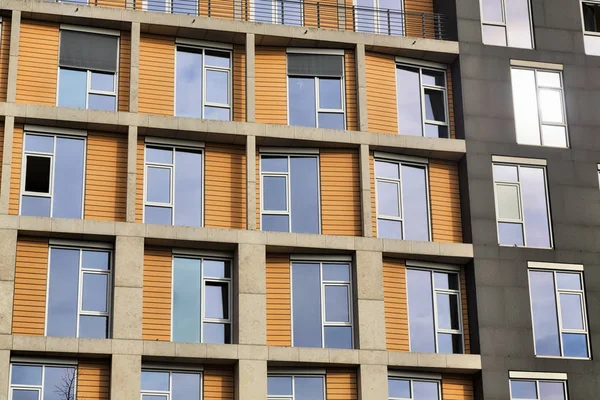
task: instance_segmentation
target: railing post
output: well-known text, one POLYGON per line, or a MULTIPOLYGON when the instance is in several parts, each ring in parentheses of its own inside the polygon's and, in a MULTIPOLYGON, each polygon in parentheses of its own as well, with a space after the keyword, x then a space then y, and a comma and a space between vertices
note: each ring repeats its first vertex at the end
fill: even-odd
POLYGON ((208 10, 207 10, 208 12, 208 17, 211 17, 211 0, 208 0, 208 6, 207 4, 208 10))
POLYGON ((285 0, 281 0, 281 18, 282 24, 285 24, 285 18, 284 14, 285 12, 284 8, 285 0))
POLYGON ((436 37, 438 40, 442 40, 443 38, 442 32, 442 28, 441 15, 437 14, 435 14, 436 26, 436 37))
POLYGON ((322 27, 320 25, 320 2, 318 2, 316 3, 317 11, 317 26, 318 28, 322 27))
POLYGON ((391 35, 391 22, 390 13, 390 9, 387 9, 387 17, 388 31, 388 35, 391 35))
POLYGON ((356 31, 357 22, 359 22, 356 19, 356 7, 354 4, 352 7, 352 25, 353 23, 352 30, 355 31, 356 31))
POLYGON ((421 13, 422 25, 422 37, 425 38, 426 38, 426 34, 425 17, 425 13, 421 13))

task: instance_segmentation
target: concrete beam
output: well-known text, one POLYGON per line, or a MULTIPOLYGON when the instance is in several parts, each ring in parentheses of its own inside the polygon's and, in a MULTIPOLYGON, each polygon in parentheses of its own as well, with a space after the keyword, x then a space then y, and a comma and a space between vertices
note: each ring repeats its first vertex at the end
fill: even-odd
POLYGON ((355 53, 356 63, 357 98, 357 102, 359 126, 359 131, 368 131, 367 95, 366 80, 366 65, 365 44, 357 44, 355 53))
POLYGON ((267 398, 267 364, 266 360, 241 360, 237 363, 235 377, 236 381, 235 400, 263 400, 267 398))
POLYGON ((257 230, 257 220, 259 217, 256 210, 256 192, 257 188, 256 173, 258 167, 256 164, 256 136, 248 136, 246 143, 246 206, 247 230, 257 230))
POLYGON ((4 129, 3 146, 1 175, 0 188, 0 214, 8 214, 9 204, 10 190, 12 159, 14 131, 14 124, 15 118, 11 116, 6 116, 4 122, 4 129))
POLYGON ((139 84, 139 70, 140 48, 140 22, 132 22, 131 27, 131 39, 130 82, 129 105, 129 112, 138 112, 139 84))
POLYGON ((246 122, 256 122, 255 91, 255 35, 249 32, 246 36, 246 44, 245 48, 246 52, 246 122))
POLYGON ((110 396, 111 399, 135 399, 140 397, 141 379, 141 357, 138 355, 132 355, 114 354, 112 357, 111 369, 110 396))
POLYGON ((17 10, 13 10, 11 18, 11 27, 10 42, 9 59, 7 83, 7 102, 12 103, 16 102, 16 89, 17 81, 18 61, 21 19, 21 11, 17 10))
POLYGON ((371 193, 371 180, 370 157, 370 153, 369 146, 361 143, 359 156, 360 170, 361 205, 362 233, 364 237, 373 237, 371 193))
POLYGON ((126 207, 126 222, 135 222, 136 214, 137 179, 137 152, 138 130, 137 126, 129 126, 128 131, 128 145, 127 174, 127 184, 126 207))
POLYGON ((266 345, 266 339, 266 247, 263 245, 240 244, 237 249, 236 259, 238 264, 237 273, 237 282, 238 284, 236 308, 238 312, 238 332, 237 343, 241 344, 258 345, 266 345))

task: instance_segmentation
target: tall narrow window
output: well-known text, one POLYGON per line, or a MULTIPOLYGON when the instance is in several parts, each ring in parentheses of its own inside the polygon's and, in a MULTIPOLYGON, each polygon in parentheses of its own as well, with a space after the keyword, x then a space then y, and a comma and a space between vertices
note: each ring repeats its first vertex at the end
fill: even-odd
POLYGON ((111 262, 111 252, 107 250, 88 248, 80 248, 52 245, 50 249, 48 283, 48 296, 46 330, 46 336, 56 336, 90 338, 108 338, 110 325, 112 275, 111 262))
POLYGON ((397 239, 430 241, 429 207, 428 189, 427 166, 419 163, 399 161, 389 159, 375 159, 375 167, 377 210, 377 227, 378 237, 397 239))
POLYGON ((463 336, 459 272, 438 271, 423 269, 407 268, 407 289, 410 342, 410 351, 416 352, 463 353, 463 336))
POLYGON ((231 343, 231 261, 222 259, 185 256, 175 255, 173 260, 172 329, 172 340, 176 342, 231 343))
POLYGON ((342 51, 340 55, 332 54, 289 53, 287 59, 288 81, 288 105, 289 125, 337 129, 345 129, 345 100, 344 77, 344 56, 342 51))
POLYGON ((504 46, 531 49, 533 48, 533 38, 530 0, 481 0, 481 11, 483 43, 489 45, 504 46))
POLYGON ((21 192, 20 215, 38 216, 82 219, 83 207, 84 164, 86 142, 85 137, 75 137, 33 132, 26 132, 23 156, 23 163, 21 181, 21 192))
POLYGON ((355 28, 356 32, 362 32, 377 33, 389 35, 405 35, 405 19, 407 16, 403 11, 404 5, 402 0, 355 0, 354 12, 355 28))
POLYGON ((498 230, 498 240, 501 245, 548 248, 552 247, 550 225, 550 218, 545 166, 535 165, 524 165, 493 163, 493 169, 496 203, 496 211, 498 230))
POLYGON ((438 138, 449 138, 448 97, 447 92, 446 73, 445 69, 424 68, 417 65, 405 64, 398 64, 396 68, 398 125, 398 132, 403 135, 422 136, 438 138))
POLYGON ((325 375, 308 374, 282 375, 269 373, 267 382, 268 384, 267 391, 268 393, 267 400, 325 400, 325 375))
POLYGON ((318 155, 314 154, 282 155, 274 154, 270 155, 265 154, 261 156, 261 231, 271 231, 305 233, 320 233, 319 181, 318 155))
POLYGON ((581 0, 581 7, 584 37, 585 53, 589 55, 600 56, 600 0, 581 0))
POLYGON ((75 400, 76 396, 77 380, 77 365, 67 365, 11 363, 11 370, 10 393, 9 398, 13 400, 47 400, 51 399, 70 400, 75 400))
POLYGON ((200 400, 202 391, 202 373, 196 372, 189 370, 180 371, 174 370, 142 369, 141 378, 141 400, 200 400))
POLYGON ((390 400, 394 399, 411 400, 440 400, 440 382, 436 380, 422 379, 412 379, 400 377, 388 377, 388 397, 390 400))
POLYGON ((260 22, 301 26, 304 24, 304 9, 303 0, 251 0, 251 16, 253 21, 260 22))
POLYGON ((58 81, 58 106, 99 110, 110 111, 116 111, 117 97, 118 54, 119 40, 118 32, 114 34, 105 34, 68 30, 61 30, 60 41, 59 74, 58 81))
POLYGON ((562 76, 560 71, 534 69, 517 67, 511 67, 512 88, 515 117, 517 140, 519 144, 540 145, 554 147, 568 147, 567 123, 563 89, 562 76))
POLYGON ((529 399, 534 400, 568 400, 566 380, 534 379, 524 379, 510 379, 510 399, 513 400, 529 399))
POLYGON ((202 226, 203 216, 203 151, 199 148, 148 144, 146 148, 145 161, 145 172, 146 180, 144 216, 145 223, 173 225, 202 226))
POLYGON ((582 272, 577 271, 533 269, 529 268, 529 282, 534 336, 535 352, 536 356, 547 356, 577 358, 589 358, 589 343, 587 323, 587 315, 582 272))
POLYGON ((176 60, 175 116, 190 117, 218 120, 231 120, 232 91, 231 86, 231 51, 227 50, 203 48, 179 45, 177 49, 176 60))

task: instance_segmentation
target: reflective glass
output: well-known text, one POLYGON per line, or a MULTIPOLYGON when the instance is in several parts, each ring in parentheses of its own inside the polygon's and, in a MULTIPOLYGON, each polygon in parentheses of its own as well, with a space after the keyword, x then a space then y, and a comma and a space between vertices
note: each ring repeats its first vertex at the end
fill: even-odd
POLYGON ((44 400, 75 400, 75 390, 77 385, 76 380, 76 369, 71 367, 50 367, 46 366, 44 373, 44 400))
POLYGON ((435 352, 435 340, 433 307, 431 281, 431 272, 420 270, 407 269, 407 288, 410 340, 410 351, 415 352, 435 352))
POLYGON ((554 87, 560 89, 561 87, 561 82, 560 73, 556 72, 541 71, 537 71, 537 80, 538 86, 554 87))
POLYGON ((168 148, 164 148, 146 147, 146 152, 145 156, 146 158, 146 162, 166 164, 173 164, 173 153, 172 149, 168 148))
POLYGON ((205 53, 206 60, 205 58, 206 65, 225 68, 230 68, 230 54, 227 52, 223 52, 212 50, 206 50, 205 53))
POLYGON ((514 399, 537 399, 537 392, 536 383, 533 381, 516 381, 512 380, 511 383, 511 397, 514 399))
POLYGON ((50 217, 50 207, 51 199, 48 197, 41 197, 27 196, 23 195, 21 203, 21 215, 34 216, 41 216, 50 217))
POLYGON ((349 326, 324 326, 325 348, 337 348, 352 349, 352 328, 349 326))
POLYGON ((321 297, 320 264, 302 263, 292 263, 292 291, 293 325, 293 346, 298 347, 322 347, 321 328, 322 328, 321 317, 321 297))
POLYGON ((551 246, 550 241, 550 229, 548 215, 547 195, 545 185, 545 176, 544 169, 540 168, 521 167, 520 170, 521 189, 523 208, 524 222, 526 226, 526 245, 530 247, 541 247, 548 248, 551 246))
POLYGON ((294 384, 295 400, 324 400, 324 379, 320 377, 316 377, 296 376, 294 379, 294 384))
POLYGON ((264 156, 261 159, 261 170, 264 172, 288 172, 288 157, 264 156))
POLYGON ((325 318, 326 322, 350 322, 349 309, 349 295, 347 286, 337 286, 327 285, 325 288, 325 318))
POLYGON ((600 32, 600 4, 588 3, 582 3, 583 16, 584 24, 584 30, 588 32, 600 32))
POLYGON ((344 123, 344 113, 329 113, 319 112, 318 115, 318 127, 325 129, 344 129, 345 124, 344 123))
POLYGON ((533 44, 531 30, 529 4, 529 0, 505 0, 507 33, 508 39, 508 46, 520 48, 533 48, 533 44))
POLYGON ((149 395, 145 394, 142 396, 142 400, 168 400, 168 397, 165 395, 149 395))
POLYGON ((228 287, 227 283, 219 282, 205 282, 205 318, 225 319, 229 318, 228 313, 229 302, 228 293, 228 287))
POLYGON ((108 317, 81 315, 79 321, 79 338, 108 338, 108 317))
POLYGON ((414 399, 417 400, 427 400, 432 399, 434 400, 439 399, 439 387, 438 383, 434 382, 417 381, 413 381, 414 399))
POLYGON ((287 211, 287 178, 280 176, 264 176, 263 181, 263 209, 270 211, 287 211))
POLYGON ((26 162, 25 191, 29 192, 46 194, 50 194, 51 170, 51 165, 52 159, 49 157, 36 156, 32 155, 26 155, 26 162))
POLYGON ((253 13, 254 18, 253 20, 257 22, 275 23, 276 21, 274 13, 275 13, 274 4, 272 0, 255 0, 253 4, 254 8, 253 13))
POLYGON ((507 46, 506 37, 506 28, 502 26, 498 26, 482 24, 482 33, 483 43, 487 45, 503 46, 507 46))
POLYGON ((209 260, 205 259, 202 264, 203 272, 204 277, 219 278, 231 278, 230 271, 229 262, 225 261, 215 260, 209 260))
POLYGON ((175 208, 174 225, 197 226, 201 226, 202 222, 202 191, 203 169, 202 154, 199 152, 177 150, 175 154, 176 159, 175 174, 175 191, 174 204, 175 208))
POLYGON ((25 134, 25 150, 28 151, 37 152, 54 153, 54 137, 52 136, 25 134))
POLYGON ((561 293, 559 296, 560 300, 562 328, 565 329, 584 330, 584 322, 582 310, 581 296, 577 294, 569 294, 561 293))
POLYGON ((459 317, 459 313, 458 296, 444 293, 439 293, 436 295, 437 299, 438 329, 446 329, 457 330, 460 328, 459 317))
POLYGON ((357 32, 376 32, 376 23, 377 19, 376 14, 374 8, 373 0, 357 0, 355 10, 355 19, 356 17, 355 26, 357 32))
POLYGON ((316 113, 315 84, 315 78, 309 78, 289 77, 288 81, 289 89, 289 125, 294 126, 301 126, 316 127, 316 113))
POLYGON ((483 20, 487 22, 498 22, 502 23, 504 20, 502 2, 502 0, 482 0, 482 6, 483 20))
POLYGON ((231 343, 230 324, 226 323, 203 323, 203 335, 202 342, 207 343, 226 344, 231 343))
POLYGON ((398 127, 398 133, 405 135, 423 136, 421 97, 421 87, 420 83, 419 70, 408 67, 400 66, 396 68, 398 127))
POLYGON ((109 270, 110 260, 110 252, 106 251, 98 251, 82 250, 82 268, 91 269, 101 270, 105 271, 109 270))
POLYGON ((426 123, 425 126, 425 137, 444 138, 448 138, 448 127, 444 125, 438 125, 426 123))
POLYGON ((170 204, 171 200, 171 169, 167 168, 147 167, 147 201, 149 202, 170 204))
POLYGON ((12 393, 12 400, 39 400, 39 396, 40 392, 36 390, 15 389, 12 393))
POLYGON ((319 93, 320 109, 342 109, 342 100, 341 79, 332 79, 320 78, 319 81, 319 93))
POLYGON ((148 371, 142 371, 141 376, 141 389, 144 390, 169 391, 170 387, 170 378, 168 372, 148 371))
POLYGON ((400 198, 399 188, 399 183, 381 181, 377 181, 378 214, 386 216, 399 217, 401 216, 400 198))
POLYGON ((108 312, 107 302, 108 280, 108 275, 104 274, 96 274, 84 273, 83 277, 82 310, 89 311, 104 312, 108 312))
POLYGON ((422 70, 422 83, 425 85, 434 86, 445 87, 445 73, 440 71, 426 70, 422 70))
POLYGON ((521 220, 520 199, 518 186, 512 185, 496 184, 496 190, 498 213, 498 219, 521 220))
POLYGON ((401 165, 402 181, 402 197, 403 219, 405 236, 404 240, 414 240, 429 241, 429 226, 427 188, 426 170, 422 167, 418 167, 407 165, 401 165))
POLYGON ((166 0, 151 0, 146 2, 146 10, 150 11, 161 12, 167 12, 167 9, 166 0))
POLYGON ((107 73, 91 72, 91 89, 93 90, 110 92, 114 92, 115 87, 114 82, 115 84, 115 75, 111 73, 107 73))
POLYGON ((290 185, 291 231, 297 233, 319 233, 320 226, 319 209, 318 166, 318 157, 290 157, 290 185))
POLYGON ((230 120, 230 110, 229 108, 217 107, 211 107, 208 106, 204 107, 204 119, 219 120, 230 120))
POLYGON ((458 354, 462 353, 462 336, 458 334, 454 334, 438 333, 438 353, 445 354, 458 354))
POLYGON ((323 281, 339 281, 350 282, 350 266, 347 264, 331 264, 327 263, 322 265, 323 271, 323 281))
POLYGON ((278 18, 276 23, 280 23, 288 25, 294 25, 298 26, 302 25, 303 17, 303 6, 301 1, 293 0, 292 1, 286 0, 278 0, 275 4, 277 11, 278 18))
POLYGON ((375 160, 375 173, 376 177, 388 178, 395 179, 399 179, 399 164, 397 163, 381 161, 375 160))
POLYGON ((529 271, 530 283, 530 290, 533 319, 534 334, 537 356, 561 356, 560 351, 558 325, 558 317, 557 313, 553 274, 551 272, 533 271, 529 271))
POLYGON ((175 257, 173 267, 173 313, 172 318, 173 324, 172 333, 173 341, 178 342, 200 342, 201 294, 201 260, 197 259, 175 257))
POLYGON ((582 290, 581 283, 581 275, 576 273, 566 273, 561 272, 557 273, 556 272, 557 286, 558 289, 577 290, 582 290))
POLYGON ((562 99, 562 93, 560 90, 550 89, 539 89, 539 101, 542 121, 549 123, 564 123, 562 99))
POLYGON ((145 222, 152 224, 159 224, 172 225, 172 209, 168 207, 164 207, 146 206, 145 209, 145 222))
POLYGON ((16 365, 12 365, 11 384, 16 385, 42 385, 42 366, 16 365))
POLYGON ((518 223, 504 223, 498 222, 498 234, 499 244, 504 245, 520 246, 524 246, 523 233, 522 224, 518 223))
POLYGON ((382 219, 378 219, 377 223, 378 235, 379 238, 398 239, 403 239, 402 228, 402 223, 399 221, 388 220, 382 219))
POLYGON ((56 154, 54 160, 54 168, 53 209, 52 216, 58 218, 71 218, 82 219, 83 193, 84 169, 84 163, 85 141, 80 139, 71 139, 58 137, 56 140, 56 154))
POLYGON ((80 251, 71 249, 51 248, 50 253, 50 261, 49 284, 47 320, 46 328, 48 336, 58 336, 75 337, 77 333, 79 276, 79 261, 80 251))
POLYGON ((172 386, 171 400, 199 400, 201 397, 200 393, 201 387, 200 378, 200 374, 190 373, 176 373, 174 372, 171 374, 172 386))
POLYGON ((203 59, 201 53, 178 50, 176 57, 176 100, 175 115, 179 116, 200 118, 202 115, 202 81, 203 59))
POLYGON ((539 383, 540 396, 540 400, 565 400, 564 386, 563 382, 545 382, 543 381, 539 383))
POLYGON ((559 147, 567 147, 566 131, 566 127, 560 126, 542 125, 541 129, 542 131, 542 142, 544 146, 559 147))
POLYGON ((285 376, 268 376, 268 396, 274 395, 291 396, 292 394, 292 378, 285 376))
POLYGON ((512 182, 517 183, 518 181, 518 174, 516 166, 498 165, 493 165, 493 175, 495 181, 512 182))
POLYGON ((89 94, 88 105, 88 109, 96 110, 109 111, 116 111, 116 97, 111 95, 107 95, 89 94))
POLYGON ((517 142, 522 144, 541 145, 540 141, 539 126, 537 94, 535 79, 535 71, 527 69, 511 68, 511 76, 513 100, 516 128, 517 142))
POLYGON ((229 73, 224 71, 206 70, 206 102, 210 103, 222 104, 229 105, 229 73))
POLYGON ((262 215, 261 230, 266 231, 289 232, 289 217, 286 215, 262 215))
POLYGON ((587 346, 587 335, 583 334, 578 334, 562 333, 563 345, 563 355, 566 357, 572 357, 585 358, 589 357, 587 346))
POLYGON ((459 290, 458 275, 459 274, 453 273, 434 272, 434 286, 436 289, 449 290, 459 290))
MULTIPOLYGON (((198 0, 172 0, 172 14, 177 14, 198 15, 198 0)), ((178 399, 173 399, 176 400, 178 399)))
POLYGON ((60 68, 59 75, 58 102, 58 106, 86 109, 87 83, 87 71, 78 71, 60 68))
POLYGON ((410 380, 392 379, 388 379, 388 397, 393 398, 403 398, 410 399, 411 397, 410 384, 410 380))
POLYGON ((593 55, 597 56, 600 55, 600 37, 596 36, 589 35, 585 34, 584 37, 585 53, 589 55, 593 55))

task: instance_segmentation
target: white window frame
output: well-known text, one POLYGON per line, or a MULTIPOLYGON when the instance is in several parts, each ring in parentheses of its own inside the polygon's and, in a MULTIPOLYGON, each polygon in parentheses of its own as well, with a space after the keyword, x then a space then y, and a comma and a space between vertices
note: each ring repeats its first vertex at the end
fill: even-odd
MULTIPOLYGON (((200 296, 201 300, 200 331, 200 343, 204 343, 204 323, 213 323, 228 324, 229 330, 229 337, 232 344, 233 342, 233 323, 232 319, 233 305, 232 306, 233 298, 232 290, 233 284, 233 260, 229 257, 206 255, 194 255, 189 252, 172 252, 171 282, 174 282, 175 262, 175 258, 182 258, 200 260, 201 264, 201 291, 200 296), (228 319, 207 318, 205 311, 207 303, 205 296, 206 292, 205 288, 207 282, 222 283, 226 284, 228 293, 228 319), (224 261, 229 263, 229 272, 230 278, 205 277, 204 272, 204 260, 209 260, 224 261)), ((170 323, 171 327, 171 341, 173 341, 174 326, 173 322, 174 308, 175 285, 171 285, 171 319, 170 323)))
POLYGON ((310 378, 321 378, 323 382, 323 399, 326 399, 327 387, 327 382, 326 373, 313 373, 308 371, 304 374, 302 371, 294 372, 286 372, 268 371, 267 377, 283 377, 292 379, 292 396, 280 395, 268 395, 266 400, 295 400, 295 377, 310 378))
POLYGON ((179 369, 159 368, 155 368, 146 366, 142 366, 142 372, 150 372, 169 373, 169 391, 153 390, 146 390, 140 389, 140 399, 143 399, 143 396, 166 396, 166 400, 171 400, 172 390, 172 377, 173 373, 194 374, 199 375, 200 379, 200 396, 199 400, 203 399, 204 379, 204 374, 202 369, 179 369))
POLYGON ((293 274, 292 272, 294 263, 304 263, 319 264, 320 282, 320 294, 321 330, 321 348, 325 348, 325 327, 351 327, 351 349, 355 348, 354 316, 353 303, 352 280, 352 263, 349 261, 340 261, 318 259, 310 260, 299 258, 290 258, 290 301, 291 331, 291 342, 293 348, 294 339, 293 286, 293 274), (328 322, 326 319, 326 307, 325 288, 328 286, 345 286, 348 290, 349 322, 328 322), (336 281, 324 280, 323 275, 323 265, 328 264, 345 264, 349 266, 350 281, 336 281))
POLYGON ((321 209, 320 154, 317 152, 313 153, 305 152, 290 153, 268 152, 260 152, 259 163, 260 185, 260 223, 261 231, 263 230, 262 215, 286 215, 288 218, 288 232, 293 232, 292 225, 291 200, 291 157, 295 157, 316 158, 317 172, 317 186, 318 210, 319 231, 315 234, 321 234, 322 230, 321 209), (284 177, 286 180, 286 211, 279 211, 265 210, 264 205, 264 187, 264 177, 284 177), (266 172, 262 170, 262 162, 263 156, 287 157, 287 172, 266 172))
MULTIPOLYGON (((504 28, 505 36, 505 41, 506 45, 494 45, 492 46, 509 47, 514 47, 509 44, 508 35, 508 27, 506 23, 506 0, 501 0, 502 16, 502 22, 494 21, 488 21, 484 20, 483 4, 487 0, 480 0, 480 14, 482 30, 483 31, 483 26, 489 26, 500 27, 504 28)), ((535 42, 534 37, 533 26, 532 9, 531 0, 527 0, 529 25, 530 37, 532 45, 531 49, 535 49, 535 42)), ((493 45, 484 43, 483 33, 482 34, 482 41, 484 45, 493 45)))
POLYGON ((47 367, 54 367, 73 368, 75 369, 73 398, 77 399, 78 362, 70 363, 47 363, 11 361, 9 372, 9 385, 10 389, 9 394, 9 400, 13 400, 13 392, 16 390, 29 390, 38 392, 38 400, 44 400, 45 373, 47 367), (42 378, 41 385, 12 384, 12 378, 13 366, 17 366, 42 367, 42 378))
POLYGON ((567 380, 551 379, 537 379, 531 378, 533 379, 521 378, 515 378, 509 377, 509 384, 510 400, 519 400, 519 398, 513 398, 512 391, 512 387, 511 383, 514 381, 534 382, 536 386, 536 392, 537 398, 539 400, 540 392, 540 382, 562 383, 565 396, 565 400, 569 399, 568 393, 567 380))
POLYGON ((146 223, 145 216, 146 206, 165 208, 171 208, 171 226, 175 226, 175 211, 176 213, 175 200, 176 191, 175 184, 176 156, 177 151, 192 151, 201 154, 202 166, 201 205, 200 203, 201 216, 200 227, 204 227, 205 215, 205 150, 201 143, 198 143, 197 146, 189 145, 185 142, 177 142, 169 143, 169 141, 153 140, 147 140, 144 146, 144 169, 143 196, 144 206, 142 212, 143 221, 146 223), (148 180, 148 168, 167 169, 170 173, 170 203, 165 203, 151 202, 147 200, 148 180), (168 164, 148 161, 147 154, 148 147, 172 151, 172 163, 168 164))
POLYGON ((404 376, 400 376, 388 375, 388 382, 391 380, 405 381, 409 381, 411 397, 406 398, 402 397, 395 397, 389 396, 388 399, 391 400, 414 400, 414 382, 421 382, 436 383, 438 388, 438 400, 442 400, 442 385, 441 379, 433 379, 416 377, 404 376))
POLYGON ((179 51, 185 52, 185 49, 191 49, 197 52, 201 50, 202 58, 202 66, 201 77, 202 81, 201 106, 201 119, 205 119, 205 107, 211 107, 229 110, 229 121, 232 121, 233 97, 232 83, 233 67, 233 51, 224 47, 205 45, 196 45, 189 41, 181 41, 176 43, 175 50, 175 60, 174 107, 174 116, 177 116, 177 55, 179 51), (207 71, 226 72, 228 76, 228 83, 227 93, 229 104, 213 103, 207 101, 207 90, 206 79, 207 71), (206 51, 212 51, 216 52, 227 53, 229 57, 229 68, 214 66, 207 66, 206 61, 206 51))
POLYGON ((19 208, 19 215, 22 215, 22 196, 50 198, 50 217, 53 219, 55 163, 57 138, 63 138, 80 140, 84 140, 83 153, 82 190, 80 219, 84 219, 85 203, 86 173, 87 167, 87 137, 84 135, 71 135, 58 133, 53 133, 34 130, 28 130, 26 126, 23 133, 22 158, 20 181, 19 208), (29 192, 25 190, 25 184, 27 169, 27 156, 33 156, 46 158, 50 158, 50 186, 48 194, 33 192, 29 192), (26 135, 53 137, 53 153, 26 150, 26 135))
POLYGON ((551 358, 568 359, 587 360, 591 358, 590 336, 589 331, 588 319, 583 271, 576 271, 568 269, 556 268, 537 268, 530 265, 528 268, 528 285, 533 336, 534 353, 537 358, 551 358), (531 272, 543 272, 552 273, 553 279, 555 302, 555 307, 558 319, 557 324, 559 345, 561 356, 546 356, 537 354, 535 330, 535 318, 533 308, 533 303, 531 295, 531 272), (562 315, 560 299, 561 294, 577 295, 580 296, 580 303, 583 321, 583 330, 565 329, 562 326, 562 315), (581 334, 586 336, 586 340, 588 357, 570 357, 564 356, 563 333, 581 334), (582 289, 581 290, 569 289, 559 289, 557 283, 557 273, 574 274, 578 275, 582 289))
POLYGON ((516 247, 530 248, 550 249, 554 248, 552 226, 552 220, 550 211, 549 196, 547 177, 547 169, 545 164, 536 164, 514 163, 503 161, 496 161, 492 160, 492 166, 504 166, 517 167, 517 183, 513 182, 497 180, 493 176, 496 219, 498 245, 505 247, 515 247, 512 245, 500 244, 499 225, 501 223, 518 223, 522 225, 524 246, 518 246, 516 247), (544 173, 544 180, 546 207, 547 219, 549 230, 549 241, 550 247, 543 247, 527 246, 526 224, 523 212, 523 203, 520 178, 521 174, 521 168, 533 168, 542 169, 544 173), (521 220, 502 219, 499 217, 498 198, 496 187, 497 185, 514 186, 518 186, 519 202, 519 207, 521 215, 521 220))
POLYGON ((585 21, 583 15, 583 4, 586 3, 592 4, 600 6, 600 0, 580 0, 580 10, 582 25, 582 29, 584 36, 600 36, 600 32, 591 31, 587 31, 585 28, 585 21))
MULTIPOLYGON (((452 353, 455 354, 466 354, 465 349, 465 339, 462 309, 463 307, 462 301, 461 278, 461 272, 460 267, 452 266, 447 266, 447 268, 436 268, 432 263, 432 266, 421 266, 420 263, 407 263, 405 270, 407 288, 408 286, 408 270, 417 270, 429 272, 432 294, 432 307, 434 320, 435 348, 435 353, 439 354, 438 334, 449 334, 461 336, 461 353, 452 353), (457 330, 439 328, 438 317, 437 294, 457 295, 459 329, 457 330), (434 273, 455 274, 458 280, 458 290, 448 289, 435 289, 434 273)), ((410 305, 407 297, 407 307, 408 323, 410 327, 410 305)), ((409 326, 409 348, 411 347, 410 330, 409 326)))

